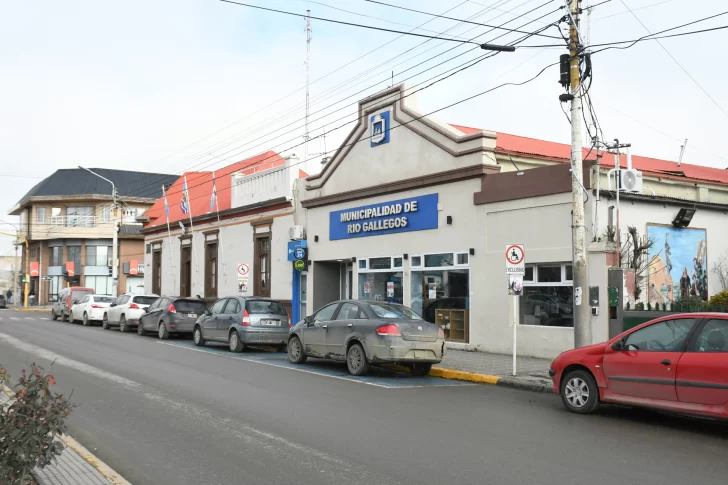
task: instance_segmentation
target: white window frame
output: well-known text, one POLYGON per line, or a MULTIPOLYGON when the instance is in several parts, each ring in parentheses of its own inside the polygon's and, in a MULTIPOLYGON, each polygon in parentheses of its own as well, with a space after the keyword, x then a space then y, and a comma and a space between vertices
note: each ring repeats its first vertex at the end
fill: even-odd
POLYGON ((524 277, 524 286, 538 287, 551 286, 573 286, 573 280, 566 279, 566 270, 567 266, 572 266, 572 277, 573 275, 573 266, 571 262, 544 262, 540 263, 527 264, 526 267, 533 269, 533 280, 526 280, 524 277), (538 266, 556 266, 560 264, 561 270, 561 282, 538 282, 538 266))
POLYGON ((111 207, 109 206, 103 206, 101 209, 101 222, 104 223, 109 223, 111 220, 111 207))
POLYGON ((455 251, 433 252, 414 254, 409 256, 410 260, 415 257, 420 257, 421 264, 417 266, 411 263, 410 265, 410 269, 419 271, 434 270, 442 270, 458 268, 470 268, 470 256, 469 251, 455 251), (447 266, 429 267, 425 266, 425 256, 438 255, 440 254, 452 254, 453 260, 453 265, 447 266), (467 264, 458 264, 457 259, 458 255, 463 255, 463 254, 467 256, 467 264))
POLYGON ((395 255, 393 256, 376 256, 364 258, 357 258, 357 273, 396 272, 404 272, 404 260, 403 255, 395 255), (383 258, 390 258, 390 268, 384 269, 369 269, 369 259, 381 259, 383 258), (396 258, 402 259, 402 266, 396 267, 394 265, 394 259, 396 258), (360 268, 360 261, 365 261, 365 268, 360 268))
POLYGON ((46 208, 44 207, 39 207, 37 208, 36 209, 36 223, 40 225, 44 225, 47 224, 46 213, 46 208), (41 216, 42 213, 42 218, 41 216))

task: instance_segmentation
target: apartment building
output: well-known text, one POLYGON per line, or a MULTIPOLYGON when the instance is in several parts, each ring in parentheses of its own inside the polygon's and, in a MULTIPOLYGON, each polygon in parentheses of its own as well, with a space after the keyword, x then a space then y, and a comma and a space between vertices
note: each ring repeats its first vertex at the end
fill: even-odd
POLYGON ((56 301, 59 290, 68 285, 75 285, 93 288, 97 294, 113 294, 115 287, 112 277, 114 232, 118 237, 119 276, 116 290, 119 294, 128 291, 143 292, 144 246, 142 225, 136 221, 162 194, 162 185, 169 186, 177 180, 177 176, 172 175, 109 169, 91 169, 97 176, 82 169, 59 169, 31 189, 8 213, 20 217, 20 234, 29 240, 29 254, 23 247, 22 264, 30 273, 30 293, 37 305, 56 301), (115 211, 111 184, 100 177, 110 180, 116 188, 119 202, 115 211))

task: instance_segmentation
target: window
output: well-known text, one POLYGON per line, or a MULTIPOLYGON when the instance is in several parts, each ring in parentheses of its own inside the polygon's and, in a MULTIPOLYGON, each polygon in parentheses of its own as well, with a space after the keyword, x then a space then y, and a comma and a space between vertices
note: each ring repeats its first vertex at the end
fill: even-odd
POLYGON ((437 254, 425 255, 424 259, 425 263, 425 267, 444 267, 453 266, 454 261, 453 257, 453 253, 443 253, 441 254, 437 254))
POLYGON ((89 296, 86 296, 82 299, 81 299, 79 303, 84 303, 88 302, 90 298, 89 296))
POLYGON ((111 220, 111 207, 107 206, 103 206, 101 209, 101 222, 104 223, 109 223, 111 220))
POLYGON ((368 262, 368 269, 372 270, 391 269, 392 265, 392 258, 388 257, 382 257, 380 258, 370 258, 368 262))
POLYGON ((214 305, 211 308, 211 313, 216 314, 221 314, 223 311, 225 304, 227 301, 227 299, 221 299, 217 301, 216 301, 214 305))
POLYGON ((423 319, 421 317, 410 309, 402 305, 382 303, 373 303, 369 305, 378 318, 389 319, 398 319, 421 320, 423 319))
POLYGON ((86 266, 109 266, 109 261, 113 255, 113 247, 109 246, 86 246, 86 266))
POLYGON ((93 289, 96 294, 103 295, 108 295, 112 293, 112 278, 108 276, 85 276, 85 286, 93 289))
POLYGON ((395 257, 397 258, 393 258, 393 267, 396 268, 402 268, 403 266, 403 259, 400 257, 395 257))
POLYGON ((338 303, 334 303, 324 307, 317 312, 314 318, 314 321, 317 322, 329 321, 333 319, 333 316, 338 306, 338 303))
POLYGON ((728 320, 714 319, 708 321, 704 326, 699 335, 695 346, 696 352, 728 352, 728 320))
POLYGON ((365 259, 361 259, 358 261, 358 265, 359 269, 366 269, 367 267, 367 260, 365 259))
POLYGON ((625 340, 625 349, 630 350, 672 352, 678 352, 682 351, 685 341, 696 321, 690 317, 686 319, 680 319, 664 321, 647 326, 628 335, 625 340))
POLYGON ((81 274, 81 246, 68 246, 67 251, 68 249, 68 254, 67 261, 74 263, 74 270, 76 274, 81 274))
POLYGON ((68 206, 66 209, 66 226, 71 227, 93 227, 94 225, 93 207, 89 206, 68 206))
POLYGON ((39 224, 47 224, 46 217, 46 208, 42 207, 40 207, 36 209, 36 223, 39 224))
POLYGON ((127 224, 133 224, 138 223, 136 219, 139 214, 143 212, 141 209, 135 208, 131 208, 133 209, 126 209, 124 212, 124 223, 127 224))
POLYGON ((218 245, 216 241, 215 243, 207 243, 205 246, 205 256, 206 260, 205 269, 205 298, 217 298, 218 293, 217 289, 218 277, 218 245))
POLYGON ((422 265, 422 257, 420 256, 412 256, 411 261, 411 267, 421 267, 422 265))
POLYGON ((63 247, 61 246, 58 246, 49 248, 49 266, 62 266, 63 247))
POLYGON ((300 277, 300 318, 302 319, 307 316, 307 273, 302 273, 300 277))
POLYGON ((162 300, 161 298, 158 298, 150 305, 149 310, 151 311, 156 309, 159 308, 160 304, 161 304, 162 300))
MULTIPOLYGON (((181 299, 175 301, 174 304, 178 312, 185 313, 192 313, 200 315, 204 313, 206 309, 204 302, 199 300, 189 300, 181 299)), ((170 301, 167 299, 164 304, 165 309, 169 305, 170 301)))
POLYGON ((359 318, 360 311, 358 305, 351 303, 343 303, 337 315, 336 320, 354 320, 359 318))
POLYGON ((403 259, 400 255, 396 257, 379 257, 359 259, 358 281, 359 285, 359 299, 364 300, 385 301, 401 303, 403 298, 403 288, 402 277, 403 259))
POLYGON ((469 263, 469 254, 467 253, 458 253, 456 256, 457 259, 456 262, 457 265, 468 265, 469 263))
POLYGON ((264 300, 247 300, 245 306, 247 311, 251 314, 268 314, 287 315, 287 312, 283 305, 276 301, 264 300))
POLYGON ((523 294, 519 299, 521 316, 519 324, 526 325, 560 327, 573 327, 573 284, 572 267, 571 263, 544 263, 546 264, 527 265, 524 280, 523 294))
POLYGON ((49 291, 49 301, 54 302, 58 301, 58 292, 62 289, 62 285, 63 285, 61 276, 52 276, 50 280, 49 291))
POLYGON ((158 298, 151 296, 136 296, 134 297, 133 298, 133 302, 142 305, 150 305, 158 298))
POLYGON ((240 305, 237 299, 233 298, 230 298, 224 310, 225 315, 226 314, 238 314, 240 311, 240 305))
MULTIPOLYGON (((110 303, 113 301, 113 297, 99 296, 98 295, 93 297, 93 302, 102 303, 110 303)), ((87 297, 91 300, 92 297, 87 297)))
MULTIPOLYGON (((161 294, 162 276, 162 250, 161 245, 155 248, 153 252, 152 259, 152 292, 155 294, 161 294)), ((186 296, 184 293, 182 296, 186 296)))
POLYGON ((257 296, 261 296, 270 297, 271 293, 271 280, 270 282, 271 270, 270 266, 271 238, 270 233, 258 234, 254 236, 255 248, 255 260, 256 262, 254 270, 255 278, 254 277, 255 286, 254 291, 257 296))

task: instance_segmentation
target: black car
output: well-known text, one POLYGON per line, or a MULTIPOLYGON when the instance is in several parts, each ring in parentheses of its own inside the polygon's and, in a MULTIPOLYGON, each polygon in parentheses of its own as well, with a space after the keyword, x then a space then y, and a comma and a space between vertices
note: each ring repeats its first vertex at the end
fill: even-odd
POLYGON ((7 300, 5 295, 0 295, 0 308, 7 308, 7 300))
POLYGON ((143 335, 148 332, 155 332, 160 339, 167 339, 170 335, 191 334, 198 317, 207 310, 204 301, 195 298, 163 296, 154 301, 149 307, 145 308, 145 312, 141 317, 137 329, 139 335, 143 335))

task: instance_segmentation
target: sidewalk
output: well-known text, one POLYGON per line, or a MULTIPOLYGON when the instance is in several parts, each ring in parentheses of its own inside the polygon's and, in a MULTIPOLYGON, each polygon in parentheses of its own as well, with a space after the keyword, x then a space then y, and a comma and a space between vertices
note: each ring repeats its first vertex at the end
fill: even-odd
MULTIPOLYGON (((60 439, 65 443, 65 448, 61 455, 54 460, 53 464, 41 469, 36 469, 31 472, 39 485, 131 485, 77 442, 68 436, 64 436, 60 439)), ((6 394, 7 390, 0 387, 0 405, 10 401, 10 397, 6 394)))
POLYGON ((552 392, 552 381, 547 374, 552 360, 529 357, 517 357, 517 376, 512 375, 512 355, 487 353, 478 351, 470 351, 447 349, 445 357, 441 363, 433 367, 430 375, 439 377, 498 385, 540 392, 552 392))

